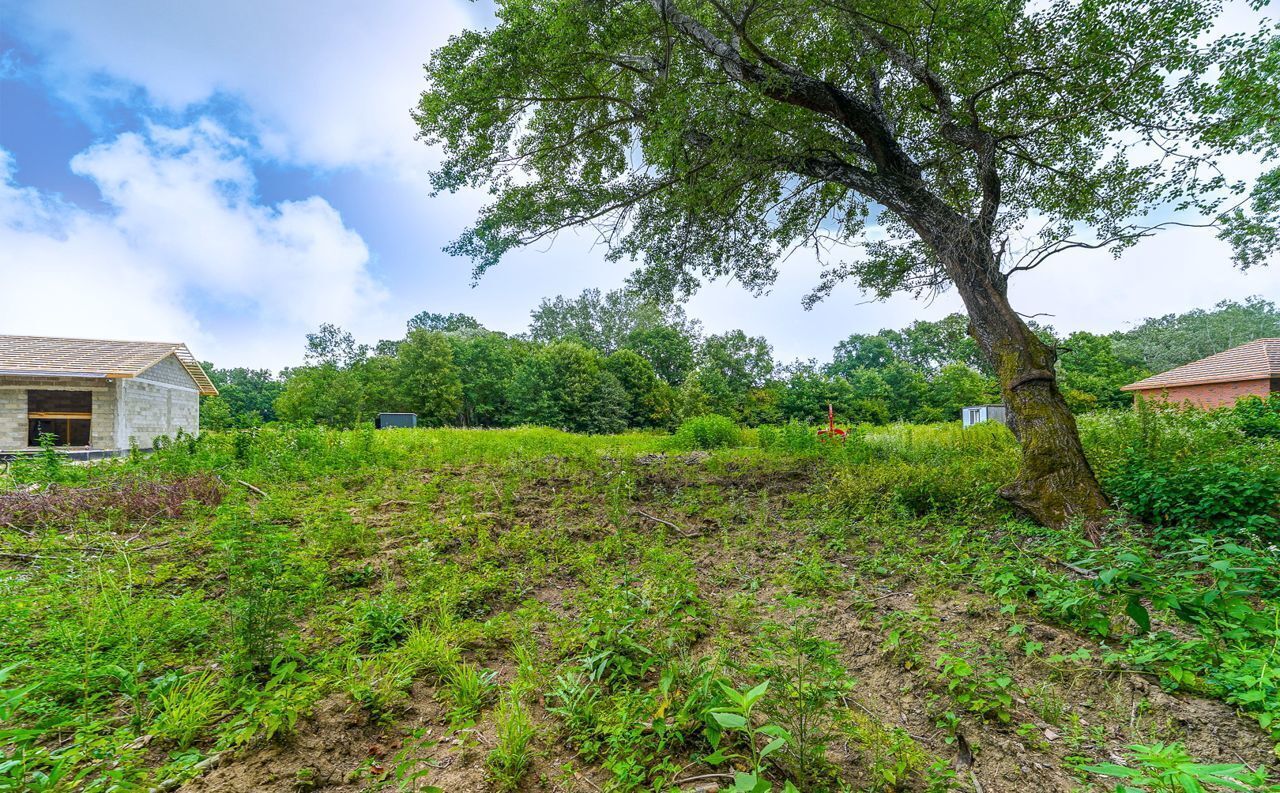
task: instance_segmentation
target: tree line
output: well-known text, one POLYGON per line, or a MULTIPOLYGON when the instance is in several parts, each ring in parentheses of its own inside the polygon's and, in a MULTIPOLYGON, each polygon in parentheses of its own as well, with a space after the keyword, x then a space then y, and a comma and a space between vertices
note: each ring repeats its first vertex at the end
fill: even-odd
MULTIPOLYGON (((247 427, 278 420, 352 428, 382 412, 413 412, 428 426, 494 427, 535 424, 591 433, 617 432, 629 428, 669 429, 688 417, 716 412, 745 425, 824 421, 829 403, 845 422, 954 421, 963 406, 999 401, 999 387, 960 314, 867 334, 854 334, 837 344, 829 359, 777 363, 767 339, 736 330, 710 335, 678 306, 659 306, 627 291, 588 290, 576 297, 547 299, 533 312, 527 333, 515 335, 489 330, 467 315, 424 312, 408 321, 404 338, 363 345, 344 329, 326 324, 307 336, 305 364, 274 374, 268 370, 207 368, 221 393, 202 402, 202 426, 212 429, 247 427)), ((1132 396, 1119 390, 1122 385, 1257 338, 1280 336, 1280 310, 1272 302, 1256 297, 1146 320, 1131 329, 1103 335, 1080 331, 1062 335, 1049 325, 1031 325, 1041 339, 1058 350, 1058 379, 1069 406, 1076 412, 1127 406, 1132 396)))

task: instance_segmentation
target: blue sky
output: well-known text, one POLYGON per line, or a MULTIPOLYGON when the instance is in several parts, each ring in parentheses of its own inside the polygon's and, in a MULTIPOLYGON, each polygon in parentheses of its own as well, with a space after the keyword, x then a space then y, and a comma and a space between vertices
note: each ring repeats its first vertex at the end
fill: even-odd
MULTIPOLYGON (((372 3, 112 2, 0 0, 0 333, 181 340, 217 364, 279 367, 301 362, 303 335, 323 321, 341 324, 369 342, 401 335, 405 319, 419 311, 466 312, 499 331, 519 332, 541 297, 621 284, 629 267, 607 263, 588 235, 563 234, 550 246, 518 252, 472 287, 469 262, 446 256, 440 249, 469 223, 483 198, 472 193, 432 198, 426 176, 437 155, 415 139, 409 110, 423 86, 421 64, 452 32, 488 24, 491 5, 435 0, 372 3)), ((1117 260, 1100 252, 1067 254, 1014 282, 1014 307, 1066 329, 1113 330, 1143 318, 1258 293, 1280 299, 1280 266, 1239 274, 1211 232, 1184 229, 1144 243, 1117 260)), ((688 307, 713 332, 737 328, 769 337, 779 359, 825 357, 845 335, 941 316, 959 307, 953 294, 925 304, 904 297, 873 304, 849 286, 809 313, 799 304, 820 268, 810 257, 795 255, 770 295, 756 299, 733 284, 711 284, 688 307)))

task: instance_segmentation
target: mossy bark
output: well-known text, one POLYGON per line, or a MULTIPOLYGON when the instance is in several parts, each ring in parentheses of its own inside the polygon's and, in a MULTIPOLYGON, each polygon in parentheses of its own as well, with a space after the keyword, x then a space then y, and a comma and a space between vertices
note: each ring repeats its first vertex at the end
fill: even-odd
POLYGON ((1078 525, 1095 541, 1105 521, 1108 504, 1085 455, 1075 421, 1057 385, 1055 371, 1056 351, 1035 335, 1011 306, 1007 296, 1006 279, 988 242, 968 232, 950 236, 945 244, 935 247, 966 306, 970 321, 970 332, 997 373, 1003 399, 1011 414, 1011 427, 1022 448, 1021 464, 1015 480, 1000 490, 1001 495, 1040 524, 1057 528, 1078 525))

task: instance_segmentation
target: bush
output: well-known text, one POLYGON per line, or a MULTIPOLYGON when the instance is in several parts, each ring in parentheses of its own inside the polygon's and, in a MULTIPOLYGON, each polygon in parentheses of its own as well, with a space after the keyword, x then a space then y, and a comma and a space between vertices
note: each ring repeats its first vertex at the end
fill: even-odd
POLYGON ((816 430, 804 424, 794 421, 786 424, 771 426, 763 426, 758 429, 759 445, 765 449, 795 454, 813 453, 820 448, 816 430))
POLYGON ((1269 405, 1261 400, 1242 400, 1238 408, 1207 411, 1140 404, 1136 410, 1095 414, 1082 422, 1082 439, 1105 491, 1134 517, 1157 527, 1157 536, 1163 540, 1179 540, 1195 532, 1206 531, 1225 536, 1256 537, 1272 542, 1280 532, 1280 451, 1275 440, 1249 432, 1265 425, 1269 405))
POLYGON ((1107 488, 1133 515, 1145 521, 1178 530, 1172 534, 1178 538, 1202 528, 1221 534, 1253 536, 1272 541, 1277 536, 1277 520, 1274 514, 1280 501, 1280 465, 1254 464, 1247 446, 1224 450, 1210 459, 1196 457, 1171 460, 1155 460, 1136 455, 1123 463, 1107 481, 1107 488))
POLYGON ((1253 437, 1261 437, 1280 438, 1280 392, 1271 394, 1266 400, 1255 396, 1242 398, 1236 404, 1232 412, 1242 431, 1247 435, 1253 437))
POLYGON ((741 445, 742 441, 741 432, 735 423, 727 417, 715 414, 708 414, 688 419, 682 423, 675 435, 676 446, 686 449, 700 449, 707 450, 741 445))

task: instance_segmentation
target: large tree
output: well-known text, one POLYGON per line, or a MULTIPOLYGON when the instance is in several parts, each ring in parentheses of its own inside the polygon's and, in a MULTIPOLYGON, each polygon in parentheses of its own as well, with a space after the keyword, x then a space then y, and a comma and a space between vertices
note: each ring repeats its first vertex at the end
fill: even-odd
MULTIPOLYGON (((1266 95, 1244 64, 1265 60, 1266 34, 1213 40, 1211 28, 1220 5, 1212 0, 1055 0, 1037 5, 1011 0, 509 0, 498 0, 498 24, 487 30, 462 32, 432 56, 417 116, 426 143, 443 145, 444 161, 433 177, 438 190, 490 190, 495 198, 449 250, 473 258, 479 274, 515 247, 548 240, 563 228, 593 226, 614 259, 639 259, 635 285, 662 293, 691 292, 703 278, 731 277, 756 290, 768 288, 788 251, 809 245, 829 263, 814 300, 848 278, 877 295, 956 288, 968 312, 971 334, 996 374, 1023 448, 1022 466, 1003 494, 1047 525, 1101 521, 1107 507, 1055 379, 1055 350, 1032 332, 1007 299, 1009 275, 1037 266, 1054 252, 1078 246, 1126 245, 1151 232, 1151 212, 1171 206, 1219 218, 1234 192, 1215 166, 1220 156, 1269 143, 1256 129, 1272 116, 1255 112, 1247 97, 1266 95), (1205 76, 1229 61, 1237 78, 1225 98, 1205 76)), ((1277 240, 1237 220, 1232 236, 1246 264, 1270 254, 1277 240)))

